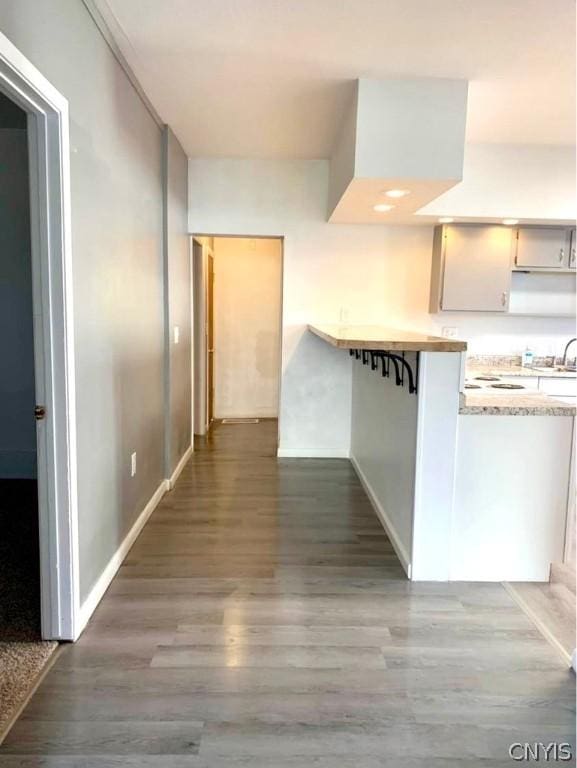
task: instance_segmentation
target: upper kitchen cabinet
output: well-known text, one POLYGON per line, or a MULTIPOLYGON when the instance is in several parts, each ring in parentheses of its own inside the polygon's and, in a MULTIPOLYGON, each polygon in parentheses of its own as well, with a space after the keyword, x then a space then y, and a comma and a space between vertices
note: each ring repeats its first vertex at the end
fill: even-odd
POLYGON ((508 227, 485 225, 443 225, 435 228, 433 254, 430 311, 473 311, 508 312, 511 279, 513 232, 508 227))
POLYGON ((571 239, 571 230, 560 227, 519 227, 516 234, 516 243, 514 264, 517 269, 531 268, 544 269, 567 269, 570 265, 571 239))

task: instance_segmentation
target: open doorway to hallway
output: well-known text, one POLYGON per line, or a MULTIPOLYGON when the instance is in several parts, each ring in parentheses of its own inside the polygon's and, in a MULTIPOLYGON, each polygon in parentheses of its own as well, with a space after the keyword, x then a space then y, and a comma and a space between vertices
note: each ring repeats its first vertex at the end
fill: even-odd
POLYGON ((194 430, 197 435, 205 435, 214 423, 243 423, 265 420, 278 420, 279 415, 281 354, 283 243, 281 238, 230 236, 194 236, 193 251, 195 370, 195 401, 194 430))
POLYGON ((0 732, 26 689, 56 644, 41 642, 41 599, 38 490, 37 477, 37 443, 35 419, 36 390, 35 369, 29 156, 26 112, 0 92, 0 348, 2 359, 0 378, 0 732))

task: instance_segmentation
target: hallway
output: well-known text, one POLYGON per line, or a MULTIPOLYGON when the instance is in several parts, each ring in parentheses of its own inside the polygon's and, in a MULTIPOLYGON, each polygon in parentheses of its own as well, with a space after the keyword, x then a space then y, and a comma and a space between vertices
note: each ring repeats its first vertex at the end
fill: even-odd
POLYGON ((574 742, 574 678, 499 584, 409 583, 348 460, 276 460, 276 421, 256 424, 216 425, 207 439, 199 442, 174 491, 165 496, 141 534, 77 645, 67 645, 0 749, 0 768, 43 766, 51 768, 186 768, 426 768, 512 765, 507 751, 511 742, 574 742))

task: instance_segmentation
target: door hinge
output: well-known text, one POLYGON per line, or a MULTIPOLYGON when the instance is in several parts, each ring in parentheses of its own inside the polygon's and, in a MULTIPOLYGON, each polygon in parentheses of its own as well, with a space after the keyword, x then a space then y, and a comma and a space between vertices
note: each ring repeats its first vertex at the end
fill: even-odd
POLYGON ((37 405, 36 404, 34 411, 35 420, 40 421, 40 420, 44 420, 46 416, 46 410, 45 406, 37 405))

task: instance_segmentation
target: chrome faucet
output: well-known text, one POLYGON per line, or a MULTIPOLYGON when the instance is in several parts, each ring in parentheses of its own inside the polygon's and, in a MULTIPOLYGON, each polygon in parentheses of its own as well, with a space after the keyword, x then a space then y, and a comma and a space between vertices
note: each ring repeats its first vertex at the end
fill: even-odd
POLYGON ((577 338, 572 338, 567 344, 564 351, 562 363, 563 367, 567 367, 567 357, 568 351, 572 343, 576 342, 577 338))

